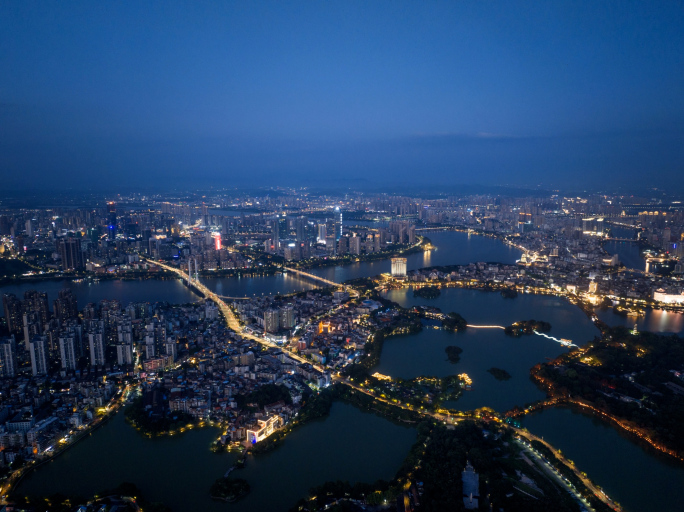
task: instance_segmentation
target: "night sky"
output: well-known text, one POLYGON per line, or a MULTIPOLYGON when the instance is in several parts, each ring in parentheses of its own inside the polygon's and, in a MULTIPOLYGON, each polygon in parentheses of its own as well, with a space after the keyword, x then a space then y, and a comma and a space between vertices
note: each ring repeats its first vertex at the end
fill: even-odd
POLYGON ((550 187, 639 185, 684 190, 684 3, 675 1, 481 1, 179 2, 38 2, 0 1, 0 187, 11 189, 34 187, 82 188, 301 185, 339 186, 500 184, 550 187))

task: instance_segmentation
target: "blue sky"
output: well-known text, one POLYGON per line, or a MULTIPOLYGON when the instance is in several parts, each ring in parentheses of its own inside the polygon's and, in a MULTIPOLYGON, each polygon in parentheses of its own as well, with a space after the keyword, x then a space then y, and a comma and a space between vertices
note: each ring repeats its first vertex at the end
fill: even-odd
POLYGON ((218 185, 307 184, 344 177, 352 183, 441 184, 456 186, 461 183, 565 186, 582 182, 599 187, 628 182, 684 189, 684 4, 677 2, 620 1, 516 2, 473 1, 427 2, 376 1, 372 2, 41 2, 7 1, 0 3, 0 179, 9 189, 33 186, 85 187, 190 183, 218 185))

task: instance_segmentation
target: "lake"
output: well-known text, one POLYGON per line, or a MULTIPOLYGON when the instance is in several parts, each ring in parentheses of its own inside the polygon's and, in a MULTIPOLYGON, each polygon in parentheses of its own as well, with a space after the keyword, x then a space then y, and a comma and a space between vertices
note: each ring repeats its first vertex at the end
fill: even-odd
POLYGON ((279 448, 266 454, 248 458, 246 468, 234 471, 230 476, 247 479, 251 487, 251 494, 233 505, 209 499, 209 487, 237 460, 234 454, 214 454, 208 449, 219 434, 218 429, 212 428, 193 430, 176 437, 145 438, 125 422, 123 413, 119 413, 106 425, 50 463, 36 470, 22 481, 17 491, 28 496, 50 495, 57 492, 68 495, 88 496, 126 481, 136 484, 150 501, 163 501, 176 511, 201 510, 212 512, 236 512, 261 510, 286 511, 312 487, 330 480, 341 480, 373 482, 378 479, 392 480, 416 438, 415 429, 396 425, 378 416, 361 411, 350 405, 336 402, 327 418, 312 422, 292 432, 279 448))
MULTIPOLYGON (((385 342, 380 362, 375 369, 383 374, 406 379, 414 378, 421 375, 442 377, 466 372, 473 380, 472 389, 464 392, 458 401, 446 405, 459 410, 470 410, 486 406, 501 412, 546 397, 529 378, 529 371, 536 364, 555 358, 569 349, 556 342, 537 335, 516 338, 505 335, 502 329, 485 329, 469 328, 463 332, 455 333, 426 327, 419 334, 388 338, 385 342), (463 348, 460 362, 456 364, 449 363, 444 350, 449 344, 463 348), (507 381, 497 381, 487 370, 493 367, 504 369, 513 377, 507 381)), ((412 289, 405 289, 389 291, 384 297, 405 307, 428 305, 438 307, 445 313, 458 312, 471 324, 507 326, 516 321, 534 319, 549 322, 553 327, 548 334, 554 337, 569 339, 580 346, 601 333, 582 310, 559 297, 528 294, 520 294, 516 299, 505 299, 498 293, 456 288, 443 288, 440 297, 431 300, 413 297, 412 289)))

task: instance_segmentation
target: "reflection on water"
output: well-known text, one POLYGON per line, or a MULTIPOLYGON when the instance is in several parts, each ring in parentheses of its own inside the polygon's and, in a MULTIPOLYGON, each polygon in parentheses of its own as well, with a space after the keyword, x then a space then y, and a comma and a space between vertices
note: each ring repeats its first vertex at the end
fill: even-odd
POLYGON ((674 333, 684 335, 684 314, 658 309, 647 309, 644 316, 634 317, 619 315, 614 313, 612 307, 605 310, 596 310, 596 314, 600 320, 611 326, 621 326, 632 329, 636 323, 638 330, 643 331, 667 333, 674 333))
MULTIPOLYGON (((199 300, 197 296, 178 279, 148 279, 146 280, 104 280, 99 282, 87 281, 76 282, 68 280, 53 280, 7 285, 0 287, 0 295, 6 293, 13 293, 22 300, 25 291, 32 290, 48 293, 48 304, 52 304, 53 300, 57 299, 59 291, 65 288, 71 289, 77 298, 79 308, 83 308, 88 302, 97 303, 103 300, 118 300, 125 306, 132 302, 156 302, 165 301, 178 304, 193 302, 199 300)), ((0 315, 4 315, 4 311, 0 307, 0 315)))
POLYGON ((605 242, 604 248, 610 255, 617 254, 620 262, 628 268, 638 270, 645 270, 646 266, 646 262, 641 256, 640 248, 637 244, 633 242, 615 241, 605 242))
POLYGON ((310 280, 304 279, 290 273, 261 276, 242 276, 213 278, 201 277, 202 283, 219 295, 229 297, 247 297, 271 295, 288 294, 316 288, 317 284, 310 280))

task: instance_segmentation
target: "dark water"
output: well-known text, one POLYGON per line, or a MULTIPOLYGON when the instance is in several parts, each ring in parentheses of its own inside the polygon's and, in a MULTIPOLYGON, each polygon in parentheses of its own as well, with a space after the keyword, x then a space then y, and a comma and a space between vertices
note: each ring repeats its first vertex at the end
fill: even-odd
POLYGON ((641 256, 639 247, 635 242, 615 241, 609 241, 604 244, 604 248, 610 255, 617 254, 620 261, 626 267, 632 269, 644 271, 646 267, 646 262, 641 256))
POLYGON ((601 486, 610 497, 618 502, 629 512, 658 511, 680 511, 684 502, 684 467, 675 464, 624 437, 612 426, 594 417, 566 408, 555 408, 528 415, 521 423, 531 432, 543 438, 559 449, 596 483, 601 486))
MULTIPOLYGON (((0 295, 7 293, 13 293, 22 300, 25 291, 34 290, 47 293, 50 306, 52 309, 52 301, 58 298, 58 292, 67 287, 75 293, 80 309, 90 302, 97 303, 101 300, 119 300, 125 306, 132 302, 152 302, 165 301, 182 304, 198 300, 198 296, 191 292, 180 280, 170 279, 148 279, 144 280, 104 280, 97 283, 83 281, 78 283, 68 280, 54 280, 0 286, 0 295)), ((3 308, 0 308, 0 315, 4 315, 3 308)))
POLYGON ((637 236, 639 230, 635 228, 629 228, 621 226, 613 225, 609 225, 611 233, 611 238, 622 238, 636 240, 637 236))
POLYGON ((612 307, 605 310, 596 310, 596 314, 599 319, 611 326, 623 326, 632 329, 636 323, 638 331, 644 331, 666 333, 675 333, 680 335, 684 335, 684 314, 657 309, 650 309, 646 310, 645 315, 638 317, 631 317, 614 314, 612 307))
POLYGON ((233 454, 214 454, 209 451, 210 444, 218 435, 218 429, 195 430, 173 438, 145 439, 126 424, 121 412, 107 425, 51 463, 35 471, 21 483, 18 492, 29 496, 48 495, 53 493, 90 495, 125 481, 135 482, 149 500, 165 502, 177 512, 196 510, 241 512, 246 511, 286 511, 313 486, 335 479, 372 482, 378 479, 392 479, 417 436, 413 429, 396 425, 375 415, 362 412, 347 404, 335 403, 328 418, 307 425, 291 433, 281 447, 267 454, 248 458, 246 469, 233 471, 232 476, 246 479, 251 485, 251 494, 234 505, 210 500, 208 490, 214 480, 222 476, 235 460, 233 454))
MULTIPOLYGON (((400 378, 413 378, 420 375, 443 376, 466 372, 473 380, 473 386, 456 402, 448 406, 461 410, 469 410, 486 406, 502 412, 513 407, 544 398, 544 394, 529 379, 530 367, 566 352, 567 348, 552 340, 536 335, 513 338, 505 335, 502 329, 483 329, 469 328, 463 333, 454 333, 426 328, 418 334, 389 339, 385 342, 380 364, 376 368, 381 373, 400 378), (460 362, 454 365, 448 361, 444 350, 449 344, 463 348, 460 362), (497 381, 487 370, 492 367, 501 368, 513 376, 509 381, 497 381)), ((540 295, 522 294, 514 299, 505 299, 497 293, 451 288, 442 290, 442 294, 435 300, 414 298, 411 290, 403 289, 389 292, 384 296, 404 306, 427 304, 441 308, 443 312, 458 312, 471 324, 507 326, 516 321, 534 319, 547 321, 553 326, 548 335, 571 340, 580 347, 600 332, 581 310, 561 298, 540 295)))
MULTIPOLYGON (((56 280, 0 287, 0 293, 14 293, 21 298, 26 290, 47 291, 50 304, 57 298, 58 291, 67 287, 75 292, 80 308, 89 302, 96 303, 104 299, 117 299, 125 305, 131 302, 154 302, 163 300, 172 303, 185 303, 194 301, 198 298, 178 280, 117 280, 94 283, 86 281, 77 283, 67 280, 56 280)), ((467 263, 479 261, 496 261, 513 264, 520 256, 520 251, 504 244, 496 239, 452 231, 427 232, 437 249, 428 252, 409 255, 407 265, 409 270, 428 266, 467 263)), ((230 297, 237 297, 285 294, 316 288, 318 284, 309 280, 299 278, 291 274, 251 277, 201 278, 203 283, 218 294, 230 297)), ((312 273, 340 282, 357 277, 367 277, 390 271, 391 264, 389 259, 375 262, 364 262, 351 265, 313 269, 312 273)), ((4 314, 0 307, 0 315, 4 314)))
POLYGON ((259 296, 266 295, 287 294, 316 288, 318 285, 314 281, 300 278, 291 273, 251 277, 201 278, 202 283, 219 295, 231 297, 259 296))
MULTIPOLYGON (((427 231, 423 233, 431 240, 436 249, 429 251, 407 255, 407 270, 413 270, 425 267, 446 265, 465 264, 481 261, 489 262, 514 263, 520 258, 522 252, 493 238, 452 231, 427 231)), ((324 267, 310 270, 315 274, 337 282, 342 282, 349 279, 372 276, 391 271, 391 263, 389 259, 381 261, 367 262, 335 267, 324 267)))

